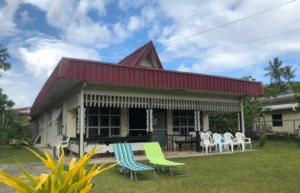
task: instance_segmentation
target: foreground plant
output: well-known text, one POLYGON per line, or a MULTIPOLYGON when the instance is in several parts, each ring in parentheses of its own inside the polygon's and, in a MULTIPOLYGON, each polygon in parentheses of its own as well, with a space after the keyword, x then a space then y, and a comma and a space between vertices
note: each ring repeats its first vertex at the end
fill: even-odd
POLYGON ((22 193, 79 193, 85 193, 91 190, 94 185, 89 183, 93 177, 100 173, 117 165, 118 163, 112 165, 103 169, 101 169, 104 164, 100 166, 96 169, 96 163, 87 174, 85 169, 87 165, 89 160, 96 152, 101 150, 102 148, 96 151, 95 150, 96 146, 89 152, 80 158, 76 165, 76 158, 73 158, 71 162, 69 167, 69 171, 64 170, 64 161, 65 157, 62 144, 61 146, 62 154, 60 158, 56 164, 55 160, 46 152, 45 154, 47 158, 46 160, 29 148, 25 147, 32 152, 44 162, 44 164, 52 171, 48 174, 42 174, 41 176, 33 177, 18 163, 22 170, 24 174, 18 178, 9 175, 4 172, 0 171, 0 182, 1 182, 17 190, 22 193), (28 185, 20 179, 22 178, 27 178, 30 185, 28 185))

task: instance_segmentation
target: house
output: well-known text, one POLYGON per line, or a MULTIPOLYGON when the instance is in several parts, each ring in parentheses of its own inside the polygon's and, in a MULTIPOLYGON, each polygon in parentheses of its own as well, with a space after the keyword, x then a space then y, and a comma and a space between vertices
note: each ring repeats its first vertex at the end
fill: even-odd
POLYGON ((260 100, 263 105, 268 105, 263 108, 267 108, 272 110, 272 112, 266 112, 264 117, 260 118, 260 123, 264 123, 272 127, 272 131, 275 132, 287 132, 290 134, 295 134, 300 124, 300 109, 298 103, 293 102, 292 97, 293 99, 294 94, 281 94, 276 97, 264 98, 260 99, 260 100))
MULTIPOLYGON (((31 115, 40 132, 42 144, 57 145, 62 135, 71 136, 70 150, 82 154, 91 148, 91 144, 99 143, 106 144, 114 142, 134 141, 138 142, 149 141, 158 141, 162 147, 166 147, 166 136, 176 132, 185 135, 192 131, 205 131, 209 129, 209 113, 220 113, 235 112, 239 114, 239 127, 244 133, 243 98, 263 95, 263 86, 261 82, 248 81, 225 77, 165 70, 162 65, 153 45, 152 40, 117 63, 112 63, 66 58, 62 58, 46 82, 36 99, 31 109, 31 115)), ((199 144, 196 148, 199 152, 199 144)), ((199 142, 199 135, 196 135, 199 142)))
POLYGON ((18 111, 19 115, 24 116, 29 116, 30 112, 30 107, 25 107, 21 108, 17 108, 12 110, 18 111))

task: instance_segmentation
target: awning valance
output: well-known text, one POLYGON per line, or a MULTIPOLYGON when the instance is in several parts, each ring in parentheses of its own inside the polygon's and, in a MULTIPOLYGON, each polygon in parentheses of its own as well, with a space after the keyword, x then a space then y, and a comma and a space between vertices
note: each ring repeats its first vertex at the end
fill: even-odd
POLYGON ((133 108, 147 108, 162 109, 185 110, 198 110, 212 112, 240 112, 241 108, 240 107, 240 103, 226 102, 222 102, 190 100, 177 99, 155 98, 151 98, 132 96, 121 96, 107 95, 103 95, 86 94, 84 97, 84 102, 86 106, 110 107, 133 108))

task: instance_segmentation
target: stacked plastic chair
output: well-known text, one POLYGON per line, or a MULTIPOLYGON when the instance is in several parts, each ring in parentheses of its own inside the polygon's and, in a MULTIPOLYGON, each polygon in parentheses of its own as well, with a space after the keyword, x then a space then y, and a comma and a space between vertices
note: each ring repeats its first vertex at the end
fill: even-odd
POLYGON ((225 139, 231 147, 232 151, 233 154, 233 152, 234 146, 237 145, 238 146, 240 151, 242 150, 240 148, 241 142, 237 141, 239 140, 234 141, 233 139, 234 139, 233 135, 230 133, 226 133, 225 134, 224 133, 225 139))
POLYGON ((225 139, 222 139, 222 136, 220 134, 216 133, 213 134, 213 140, 214 138, 217 147, 219 147, 220 151, 221 154, 222 152, 223 147, 227 148, 227 150, 229 150, 228 143, 225 139))
POLYGON ((208 147, 210 147, 210 153, 211 151, 211 147, 216 147, 217 144, 214 142, 212 142, 212 139, 210 135, 206 133, 202 133, 201 136, 201 140, 203 140, 203 143, 206 149, 206 155, 208 151, 208 147))

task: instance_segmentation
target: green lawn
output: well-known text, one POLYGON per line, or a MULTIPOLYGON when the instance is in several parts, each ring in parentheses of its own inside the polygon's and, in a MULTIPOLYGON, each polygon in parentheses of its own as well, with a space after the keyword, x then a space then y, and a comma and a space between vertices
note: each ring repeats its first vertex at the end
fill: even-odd
MULTIPOLYGON (((12 164, 17 163, 17 160, 20 163, 24 163, 41 162, 41 160, 33 154, 33 153, 26 149, 22 146, 21 149, 13 149, 9 146, 11 145, 1 145, 0 148, 0 164, 12 164)), ((45 158, 45 156, 37 149, 32 146, 30 146, 28 147, 34 150, 34 151, 39 153, 39 154, 45 158)))
MULTIPOLYGON (((149 183, 139 184, 130 178, 128 173, 126 179, 123 173, 119 172, 115 173, 113 168, 100 174, 93 178, 92 182, 96 185, 91 192, 187 192, 277 192, 300 192, 300 147, 299 143, 291 142, 278 142, 268 141, 263 148, 259 148, 258 141, 253 141, 253 148, 261 151, 243 153, 200 157, 196 158, 190 158, 172 159, 172 161, 183 162, 188 164, 191 176, 175 178, 169 176, 169 170, 157 174, 157 180, 149 183)), ((185 168, 183 167, 179 171, 185 174, 185 168)), ((153 178, 153 174, 148 172, 149 178, 153 178)), ((142 172, 138 177, 144 177, 142 172)), ((93 166, 88 165, 87 170, 93 166)))

